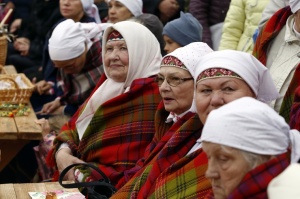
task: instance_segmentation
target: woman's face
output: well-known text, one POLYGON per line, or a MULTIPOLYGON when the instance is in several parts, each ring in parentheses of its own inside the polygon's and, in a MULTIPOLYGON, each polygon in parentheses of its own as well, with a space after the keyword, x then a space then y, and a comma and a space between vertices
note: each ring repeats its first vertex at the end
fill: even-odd
POLYGON ((193 79, 191 75, 188 71, 172 66, 168 67, 161 67, 158 75, 157 78, 163 81, 163 82, 159 88, 160 93, 163 99, 164 106, 167 111, 177 113, 175 114, 180 114, 188 110, 191 106, 193 101, 194 91, 194 83, 193 79), (177 80, 181 78, 190 78, 190 80, 184 81, 182 82, 178 85, 174 87, 175 86, 170 86, 166 80, 166 79, 171 80, 177 80))
POLYGON ((122 21, 124 21, 132 17, 133 16, 131 12, 130 12, 128 8, 118 1, 114 0, 111 0, 108 4, 108 9, 109 7, 108 13, 109 21, 112 23, 116 23, 122 21))
POLYGON ((199 116, 202 123, 204 124, 206 120, 208 115, 211 111, 220 107, 236 99, 247 96, 251 97, 255 97, 255 95, 251 89, 246 82, 240 79, 229 77, 222 77, 218 78, 206 79, 199 82, 196 86, 196 92, 195 96, 197 112, 199 116))
POLYGON ((163 37, 165 44, 164 50, 165 50, 167 54, 171 53, 172 52, 178 48, 182 47, 178 44, 178 43, 174 41, 169 37, 167 35, 163 35, 163 37))
POLYGON ((72 19, 76 22, 80 21, 80 19, 84 16, 84 12, 83 7, 81 1, 82 0, 60 0, 60 12, 62 15, 64 17, 68 19, 72 19))
POLYGON ((232 191, 237 187, 242 180, 246 173, 251 170, 249 163, 246 160, 240 150, 229 147, 225 147, 218 144, 207 142, 203 142, 202 145, 203 150, 206 154, 208 159, 208 168, 205 174, 206 178, 210 180, 215 199, 223 199, 227 198, 232 191))
POLYGON ((124 40, 122 41, 109 41, 106 43, 105 50, 104 59, 105 69, 108 76, 112 79, 117 82, 125 82, 127 76, 129 64, 129 58, 127 46, 125 41, 124 40))
POLYGON ((81 72, 85 65, 86 59, 86 51, 79 56, 79 57, 68 60, 62 61, 57 61, 53 60, 53 64, 54 63, 56 68, 62 69, 66 74, 79 74, 81 72))

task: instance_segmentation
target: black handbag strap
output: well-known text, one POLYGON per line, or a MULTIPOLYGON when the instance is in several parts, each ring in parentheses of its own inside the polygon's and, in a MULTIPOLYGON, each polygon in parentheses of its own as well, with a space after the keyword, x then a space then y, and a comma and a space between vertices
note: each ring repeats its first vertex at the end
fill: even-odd
POLYGON ((92 164, 86 163, 76 163, 68 166, 62 171, 59 177, 59 182, 62 187, 67 188, 77 188, 84 187, 101 186, 105 186, 112 189, 112 190, 116 191, 116 189, 111 183, 109 179, 99 168, 92 164), (79 182, 67 184, 63 184, 62 182, 65 175, 71 168, 75 167, 76 166, 83 166, 92 168, 98 172, 103 178, 103 181, 82 182, 79 182))

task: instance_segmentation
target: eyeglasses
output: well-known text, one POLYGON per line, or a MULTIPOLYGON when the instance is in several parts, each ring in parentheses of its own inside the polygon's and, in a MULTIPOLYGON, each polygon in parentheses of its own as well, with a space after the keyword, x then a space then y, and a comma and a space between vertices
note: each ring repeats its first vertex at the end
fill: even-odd
POLYGON ((156 76, 155 81, 158 85, 160 87, 163 83, 166 80, 169 85, 173 87, 175 87, 184 82, 189 80, 193 80, 192 76, 191 78, 181 78, 173 76, 165 78, 164 78, 160 76, 156 76))

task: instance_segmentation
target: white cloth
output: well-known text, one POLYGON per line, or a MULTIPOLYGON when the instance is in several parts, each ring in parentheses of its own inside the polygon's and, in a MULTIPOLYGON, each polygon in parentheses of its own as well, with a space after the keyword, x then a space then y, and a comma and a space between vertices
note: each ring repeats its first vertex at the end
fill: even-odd
POLYGON ((298 0, 289 0, 289 4, 292 12, 294 13, 298 11, 300 8, 300 1, 298 0))
MULTIPOLYGON (((143 4, 142 0, 115 0, 121 3, 136 17, 142 15, 143 4)), ((107 0, 107 4, 108 3, 112 0, 107 0)))
POLYGON ((289 147, 291 150, 291 163, 297 162, 300 157, 300 133, 296 130, 290 130, 289 126, 282 117, 269 106, 266 104, 250 97, 244 97, 233 101, 213 111, 209 114, 203 129, 201 137, 199 141, 202 142, 204 141, 227 146, 261 155, 279 155, 285 153, 289 147))
POLYGON ((97 41, 101 38, 103 33, 106 28, 112 25, 112 23, 100 23, 98 24, 94 22, 89 22, 91 23, 81 23, 82 30, 83 29, 86 33, 88 38, 93 38, 94 40, 92 41, 97 41))
POLYGON ((298 164, 294 163, 289 166, 280 174, 272 180, 269 184, 267 189, 268 197, 270 199, 285 199, 283 198, 290 199, 299 199, 300 197, 300 191, 299 187, 300 183, 300 164, 298 164))
POLYGON ((85 131, 95 112, 101 104, 125 92, 125 89, 129 87, 134 80, 138 78, 145 78, 150 76, 155 75, 159 72, 159 69, 162 58, 160 52, 160 46, 155 36, 144 26, 138 23, 129 21, 123 21, 115 24, 107 28, 104 33, 103 38, 102 47, 103 45, 102 57, 104 57, 106 52, 105 51, 106 41, 108 36, 113 30, 117 30, 122 35, 125 40, 127 46, 129 57, 129 66, 126 81, 120 83, 114 81, 108 77, 104 63, 104 71, 107 77, 107 79, 97 90, 92 96, 88 102, 85 108, 77 120, 76 125, 78 132, 80 140, 81 139, 85 131))
POLYGON ((68 60, 71 59, 75 58, 81 55, 81 54, 85 51, 86 45, 89 50, 93 43, 92 38, 89 38, 88 35, 82 27, 81 23, 79 22, 75 23, 72 19, 68 19, 64 21, 63 21, 56 26, 49 40, 49 53, 51 60, 60 61, 68 60))
POLYGON ((265 102, 269 102, 279 97, 279 94, 274 84, 271 76, 267 68, 259 61, 255 57, 248 53, 239 51, 231 50, 223 50, 221 51, 217 51, 210 53, 202 58, 199 63, 199 67, 196 68, 195 79, 204 71, 211 68, 222 68, 230 70, 234 72, 240 76, 250 87, 255 94, 258 100, 265 102))
POLYGON ((96 23, 101 23, 101 18, 100 20, 99 12, 97 7, 94 3, 94 0, 81 0, 82 5, 85 13, 89 16, 95 19, 96 23))

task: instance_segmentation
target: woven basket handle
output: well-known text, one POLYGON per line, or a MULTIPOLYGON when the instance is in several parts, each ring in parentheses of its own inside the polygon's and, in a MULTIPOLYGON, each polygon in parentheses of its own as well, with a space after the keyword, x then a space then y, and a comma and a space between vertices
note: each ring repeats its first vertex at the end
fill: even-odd
POLYGON ((3 80, 7 80, 12 83, 13 83, 13 84, 17 90, 18 88, 19 90, 19 86, 18 85, 13 78, 9 77, 4 77, 6 76, 2 77, 0 75, 0 81, 3 80))

